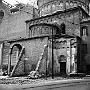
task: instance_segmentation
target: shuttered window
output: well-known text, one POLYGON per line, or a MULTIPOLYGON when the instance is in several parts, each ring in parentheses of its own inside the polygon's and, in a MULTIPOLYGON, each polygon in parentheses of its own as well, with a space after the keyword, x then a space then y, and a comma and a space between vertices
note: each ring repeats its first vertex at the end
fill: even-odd
POLYGON ((85 27, 82 27, 81 32, 81 36, 88 36, 88 31, 87 26, 83 26, 85 27))

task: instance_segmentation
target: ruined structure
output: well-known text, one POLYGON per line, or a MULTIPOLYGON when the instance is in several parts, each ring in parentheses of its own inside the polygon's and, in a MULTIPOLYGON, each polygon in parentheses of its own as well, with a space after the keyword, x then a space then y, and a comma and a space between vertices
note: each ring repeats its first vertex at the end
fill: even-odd
POLYGON ((53 71, 54 75, 61 75, 65 74, 69 75, 72 73, 83 73, 90 74, 86 72, 89 71, 90 64, 88 63, 90 59, 88 59, 90 54, 89 50, 90 46, 88 41, 90 36, 89 35, 89 27, 88 27, 86 22, 90 23, 89 22, 89 20, 84 20, 85 18, 89 18, 89 0, 39 0, 37 1, 38 7, 39 7, 37 12, 33 13, 33 7, 28 7, 28 9, 25 8, 27 7, 22 8, 18 13, 13 13, 13 15, 8 12, 7 18, 3 17, 4 14, 1 9, 1 11, 0 32, 0 38, 1 46, 0 50, 1 54, 0 55, 1 59, 0 60, 1 69, 3 72, 6 66, 6 70, 8 71, 8 75, 14 76, 21 75, 29 74, 31 71, 38 70, 40 74, 41 73, 48 73, 50 76, 52 73, 52 62, 53 64, 53 71), (33 14, 27 14, 27 11, 33 14), (35 18, 32 18, 34 14, 35 18), (7 70, 7 66, 8 66, 8 70, 7 70), (25 12, 21 11, 24 10, 25 12))
MULTIPOLYGON (((26 25, 25 21, 28 20, 38 17, 38 10, 34 8, 35 7, 29 5, 25 5, 21 3, 22 4, 17 4, 16 7, 12 7, 6 2, 2 0, 0 0, 0 70, 3 71, 7 72, 8 68, 9 70, 8 62, 9 64, 9 59, 10 49, 13 45, 11 46, 9 42, 7 41, 19 40, 24 38, 28 38, 27 32, 26 29, 26 25)), ((14 47, 13 50, 15 51, 12 51, 13 55, 12 54, 12 59, 11 63, 13 65, 11 65, 13 69, 13 66, 15 66, 17 61, 18 61, 17 58, 19 53, 18 52, 18 51, 22 49, 22 46, 18 44, 15 44, 20 48, 14 47), (16 52, 17 53, 17 57, 16 54, 16 52)), ((9 74, 9 71, 8 72, 9 74)))

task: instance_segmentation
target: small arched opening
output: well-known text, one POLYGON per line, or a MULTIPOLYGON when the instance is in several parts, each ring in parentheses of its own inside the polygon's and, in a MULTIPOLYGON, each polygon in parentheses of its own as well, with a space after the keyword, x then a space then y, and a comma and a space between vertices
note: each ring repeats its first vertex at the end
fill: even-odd
POLYGON ((20 44, 15 44, 11 47, 10 54, 10 70, 11 72, 13 68, 16 64, 18 60, 19 55, 21 51, 22 47, 20 44))
POLYGON ((65 28, 65 24, 63 22, 60 27, 61 27, 61 33, 64 34, 66 33, 65 28))
POLYGON ((2 10, 0 10, 0 21, 4 16, 4 11, 2 10))

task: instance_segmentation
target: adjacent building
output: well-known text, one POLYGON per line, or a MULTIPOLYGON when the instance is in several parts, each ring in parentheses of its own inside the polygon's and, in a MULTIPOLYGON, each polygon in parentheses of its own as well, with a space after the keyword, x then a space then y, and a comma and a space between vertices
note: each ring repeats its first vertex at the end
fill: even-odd
MULTIPOLYGON (((4 70, 2 71, 7 71, 8 69, 8 61, 9 55, 10 43, 8 43, 8 41, 17 40, 24 38, 28 38, 27 32, 26 29, 26 25, 25 21, 28 20, 38 17, 38 10, 32 6, 28 4, 28 5, 23 4, 21 3, 16 5, 16 7, 14 7, 10 8, 11 5, 10 5, 6 2, 2 0, 0 0, 0 65, 1 71, 4 70)), ((14 65, 15 65, 17 60, 15 59, 11 62, 13 66, 14 65)), ((15 55, 18 50, 16 47, 14 50, 15 55)), ((13 58, 15 57, 16 58, 14 54, 12 57, 13 58)))

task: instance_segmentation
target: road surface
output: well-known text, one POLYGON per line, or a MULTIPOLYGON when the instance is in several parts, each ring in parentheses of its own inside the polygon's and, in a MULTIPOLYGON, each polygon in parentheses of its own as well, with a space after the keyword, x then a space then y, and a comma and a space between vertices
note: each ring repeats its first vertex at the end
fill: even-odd
POLYGON ((51 81, 46 81, 42 83, 32 84, 25 84, 21 85, 17 84, 5 85, 0 85, 0 90, 90 90, 90 79, 75 79, 71 80, 59 80, 53 81, 55 80, 51 81))

